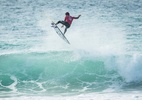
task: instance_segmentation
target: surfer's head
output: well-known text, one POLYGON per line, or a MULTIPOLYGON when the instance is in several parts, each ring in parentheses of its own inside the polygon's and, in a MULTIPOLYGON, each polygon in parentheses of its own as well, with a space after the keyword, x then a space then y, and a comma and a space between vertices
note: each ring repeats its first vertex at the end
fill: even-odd
POLYGON ((65 15, 70 15, 69 12, 66 12, 65 15))

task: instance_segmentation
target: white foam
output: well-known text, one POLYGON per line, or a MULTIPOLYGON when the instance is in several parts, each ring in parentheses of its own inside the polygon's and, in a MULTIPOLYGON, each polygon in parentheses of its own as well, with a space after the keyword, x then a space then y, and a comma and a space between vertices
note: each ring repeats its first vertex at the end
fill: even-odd
POLYGON ((11 89, 13 91, 11 92, 16 92, 17 90, 16 86, 18 82, 16 77, 14 76, 10 76, 11 80, 15 81, 10 85, 6 86, 5 86, 0 83, 0 86, 11 89))
POLYGON ((142 93, 136 92, 125 93, 121 92, 123 93, 98 93, 82 94, 78 95, 66 96, 61 96, 63 95, 57 96, 24 96, 18 97, 4 98, 1 100, 141 100, 142 98, 142 93))
POLYGON ((135 55, 131 56, 122 56, 118 59, 118 63, 117 61, 119 67, 118 68, 119 74, 124 78, 126 78, 124 79, 128 82, 135 81, 142 81, 142 73, 141 75, 142 71, 142 67, 141 69, 142 65, 142 61, 141 63, 142 59, 142 55, 133 54, 135 55))

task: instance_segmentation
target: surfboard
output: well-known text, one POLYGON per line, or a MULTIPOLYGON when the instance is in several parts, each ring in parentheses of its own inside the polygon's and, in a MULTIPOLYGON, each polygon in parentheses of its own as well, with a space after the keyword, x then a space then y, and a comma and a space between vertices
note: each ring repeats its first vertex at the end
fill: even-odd
POLYGON ((50 24, 52 24, 52 26, 56 32, 60 37, 61 38, 67 43, 70 44, 70 43, 66 37, 64 35, 57 25, 56 26, 54 22, 50 24))

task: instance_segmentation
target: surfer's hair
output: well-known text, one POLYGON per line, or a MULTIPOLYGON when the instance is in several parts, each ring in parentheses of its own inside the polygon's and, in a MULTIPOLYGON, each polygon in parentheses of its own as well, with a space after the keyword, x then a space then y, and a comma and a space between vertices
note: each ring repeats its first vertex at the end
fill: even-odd
POLYGON ((66 12, 65 15, 70 15, 69 12, 66 12))

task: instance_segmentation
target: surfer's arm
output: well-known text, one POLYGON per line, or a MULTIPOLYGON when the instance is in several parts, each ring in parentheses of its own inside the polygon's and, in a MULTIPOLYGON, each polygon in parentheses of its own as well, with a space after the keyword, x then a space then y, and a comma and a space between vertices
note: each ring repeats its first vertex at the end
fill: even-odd
POLYGON ((73 17, 73 19, 77 19, 82 15, 78 15, 78 17, 73 17))

